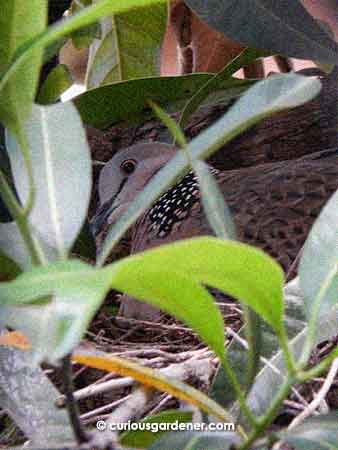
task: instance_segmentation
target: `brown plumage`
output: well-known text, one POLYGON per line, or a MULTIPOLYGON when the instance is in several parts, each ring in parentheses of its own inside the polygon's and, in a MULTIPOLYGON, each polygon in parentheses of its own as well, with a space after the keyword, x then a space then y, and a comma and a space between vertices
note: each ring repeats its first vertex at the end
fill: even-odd
MULTIPOLYGON (((272 163, 243 169, 224 172, 214 171, 215 177, 234 218, 238 239, 252 245, 258 246, 280 262, 287 271, 300 250, 315 219, 330 196, 338 188, 338 149, 332 149, 294 160, 272 163)), ((190 173, 158 200, 151 209, 144 214, 133 227, 131 235, 131 252, 135 253, 176 240, 200 235, 213 234, 201 207, 197 179, 190 173)), ((149 180, 174 154, 176 150, 172 147, 154 143, 137 145, 123 150, 110 160, 100 174, 99 189, 101 206, 93 222, 97 236, 120 216, 138 192, 142 190, 149 180)), ((120 313, 125 316, 143 319, 154 319, 157 315, 153 309, 123 295, 120 313)))

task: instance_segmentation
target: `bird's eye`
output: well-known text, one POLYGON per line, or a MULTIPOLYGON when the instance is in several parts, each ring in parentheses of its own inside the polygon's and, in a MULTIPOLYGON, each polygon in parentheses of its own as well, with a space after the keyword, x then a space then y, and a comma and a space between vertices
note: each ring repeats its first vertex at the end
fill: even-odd
POLYGON ((131 159, 124 161, 121 165, 121 167, 122 171, 128 175, 132 174, 135 171, 136 167, 136 161, 132 159, 131 159))

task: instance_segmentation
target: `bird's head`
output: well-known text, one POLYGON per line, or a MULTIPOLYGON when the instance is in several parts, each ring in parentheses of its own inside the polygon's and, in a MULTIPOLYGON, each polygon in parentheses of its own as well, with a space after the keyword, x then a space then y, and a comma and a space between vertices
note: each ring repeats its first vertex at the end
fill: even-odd
POLYGON ((177 148, 167 144, 154 142, 152 143, 142 143, 126 148, 119 152, 111 159, 106 163, 99 176, 98 190, 99 196, 99 206, 97 211, 91 221, 91 228, 94 235, 97 236, 103 228, 116 222, 129 205, 135 198, 138 193, 143 190, 146 185, 150 180, 175 154, 177 148))

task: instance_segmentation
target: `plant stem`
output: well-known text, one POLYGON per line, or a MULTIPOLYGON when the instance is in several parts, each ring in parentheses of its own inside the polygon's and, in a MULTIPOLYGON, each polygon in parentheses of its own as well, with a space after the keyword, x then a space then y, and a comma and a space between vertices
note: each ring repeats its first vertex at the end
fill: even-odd
POLYGON ((34 204, 35 192, 34 184, 33 173, 31 162, 29 158, 24 154, 25 163, 28 176, 29 186, 29 193, 28 198, 26 204, 23 209, 23 214, 27 217, 30 213, 32 209, 34 204))
POLYGON ((225 371, 236 394, 240 407, 242 411, 245 415, 248 421, 253 428, 257 427, 257 421, 255 417, 248 406, 243 392, 238 380, 229 363, 226 357, 224 355, 221 362, 225 371))
POLYGON ((38 243, 34 238, 32 234, 26 217, 14 194, 13 193, 5 176, 0 169, 0 191, 5 204, 10 213, 15 220, 20 231, 22 237, 30 254, 33 264, 37 265, 45 263, 45 258, 41 249, 38 243))
POLYGON ((293 380, 290 376, 285 382, 280 389, 277 395, 273 401, 271 407, 267 412, 261 419, 252 432, 249 436, 247 440, 243 445, 238 448, 241 450, 250 450, 255 440, 259 437, 261 433, 265 431, 267 427, 271 424, 275 417, 275 416, 287 395, 288 395, 293 383, 293 380))
POLYGON ((0 171, 0 191, 6 206, 13 218, 16 222, 21 235, 24 242, 31 257, 32 263, 35 265, 41 265, 46 263, 45 256, 39 243, 33 234, 30 228, 28 217, 34 204, 35 190, 32 163, 30 157, 29 143, 28 143, 24 128, 24 124, 19 122, 15 135, 24 160, 28 178, 29 192, 27 202, 23 209, 19 203, 9 184, 5 175, 0 171))
POLYGON ((294 357, 290 349, 288 338, 285 328, 282 325, 280 332, 278 336, 280 345, 285 359, 286 366, 291 377, 296 377, 297 371, 296 363, 295 362, 294 357))
POLYGON ((188 143, 183 131, 173 118, 168 114, 164 110, 151 100, 148 100, 148 103, 151 107, 155 113, 162 122, 169 130, 173 138, 173 145, 175 145, 176 140, 180 146, 185 153, 190 164, 192 167, 192 162, 191 155, 187 147, 188 143))
POLYGON ((89 442, 89 437, 84 429, 80 420, 78 407, 73 394, 72 372, 71 367, 71 359, 69 354, 63 358, 62 363, 62 376, 64 387, 64 392, 66 399, 66 404, 71 424, 76 440, 79 445, 89 442))

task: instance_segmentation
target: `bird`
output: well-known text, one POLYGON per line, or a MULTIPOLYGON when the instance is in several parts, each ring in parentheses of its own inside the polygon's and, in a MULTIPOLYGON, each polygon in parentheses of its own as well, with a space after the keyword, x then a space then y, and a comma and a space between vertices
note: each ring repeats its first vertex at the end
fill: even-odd
MULTIPOLYGON (((210 168, 229 208, 235 224, 237 236, 240 241, 261 248, 280 263, 284 270, 288 270, 302 248, 312 224, 329 198, 338 187, 338 148, 332 148, 296 159, 258 165, 252 167, 223 171, 210 168)), ((110 226, 118 220, 136 196, 159 170, 180 150, 170 144, 154 143, 141 143, 125 148, 114 155, 100 172, 98 186, 99 206, 91 222, 92 229, 99 247, 110 226)), ((130 253, 134 254, 161 245, 185 238, 213 234, 200 202, 200 194, 197 177, 191 170, 155 202, 135 223, 130 232, 130 253)), ((122 295, 120 305, 119 316, 141 320, 156 321, 161 313, 152 307, 126 295, 122 295)))

